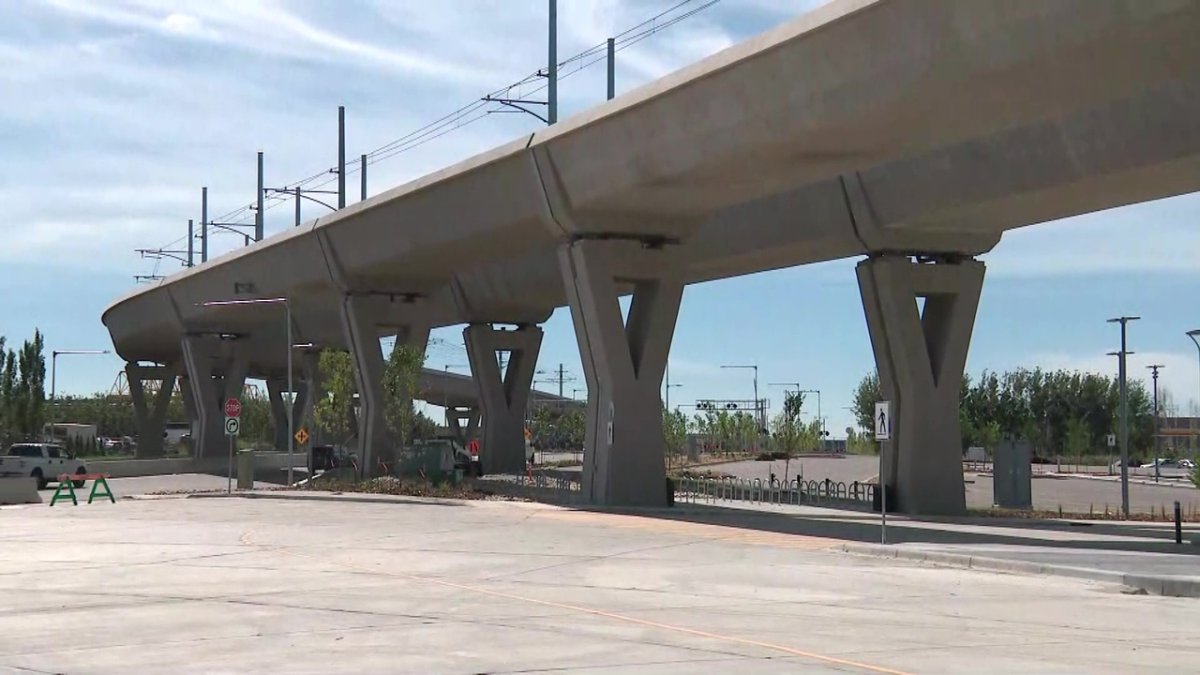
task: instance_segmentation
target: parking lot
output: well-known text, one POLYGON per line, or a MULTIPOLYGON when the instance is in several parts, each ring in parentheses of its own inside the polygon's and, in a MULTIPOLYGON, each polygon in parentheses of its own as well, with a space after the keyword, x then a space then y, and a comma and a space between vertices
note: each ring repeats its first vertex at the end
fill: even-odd
MULTIPOLYGON (((710 465, 703 468, 744 478, 767 480, 773 472, 779 480, 801 476, 806 480, 845 482, 874 480, 878 472, 878 456, 847 455, 843 457, 803 457, 786 462, 778 460, 769 462, 749 461, 710 465)), ((1109 476, 1080 477, 1065 475, 1048 476, 1043 472, 1036 472, 1031 485, 1034 508, 1053 512, 1060 508, 1069 513, 1118 512, 1121 504, 1120 480, 1109 476)), ((1152 482, 1153 470, 1140 469, 1130 482, 1130 510, 1138 513, 1172 511, 1174 501, 1179 501, 1184 512, 1200 511, 1200 491, 1181 481, 1152 482)), ((984 509, 991 507, 994 501, 991 474, 968 472, 965 476, 965 490, 968 508, 984 509)))
POLYGON ((327 501, 220 498, 133 500, 77 507, 22 506, 0 509, 5 539, 0 558, 0 668, 15 672, 314 672, 501 673, 534 672, 672 673, 913 672, 1184 672, 1194 668, 1200 649, 1194 642, 1196 600, 1122 594, 1116 587, 1074 580, 938 568, 836 552, 837 539, 711 524, 674 508, 672 518, 563 509, 530 503, 428 501, 401 498, 327 501))

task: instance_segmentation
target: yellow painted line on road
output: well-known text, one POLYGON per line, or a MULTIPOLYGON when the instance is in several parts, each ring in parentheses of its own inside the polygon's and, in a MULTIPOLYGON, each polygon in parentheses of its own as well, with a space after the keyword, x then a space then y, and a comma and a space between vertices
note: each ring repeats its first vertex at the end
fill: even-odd
MULTIPOLYGON (((799 649, 780 644, 708 631, 655 621, 578 605, 539 599, 507 592, 473 586, 439 579, 368 567, 338 560, 328 560, 282 547, 275 550, 291 556, 332 564, 370 574, 385 575, 419 584, 438 586, 502 599, 575 612, 641 626, 729 643, 762 648, 825 663, 861 670, 867 672, 891 675, 913 675, 908 672, 799 649)), ((243 533, 238 540, 245 545, 255 545, 251 530, 243 533)))

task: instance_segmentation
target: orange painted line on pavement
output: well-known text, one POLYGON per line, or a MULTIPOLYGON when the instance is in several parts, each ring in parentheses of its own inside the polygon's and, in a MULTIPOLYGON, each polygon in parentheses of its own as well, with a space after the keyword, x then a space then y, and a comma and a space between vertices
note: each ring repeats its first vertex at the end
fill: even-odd
MULTIPOLYGON (((333 564, 367 573, 386 575, 420 584, 429 584, 514 601, 577 612, 623 622, 699 637, 771 650, 826 663, 858 669, 868 672, 892 675, 912 675, 907 672, 798 649, 779 644, 696 629, 644 619, 583 606, 544 600, 427 577, 412 575, 381 569, 377 569, 335 560, 327 560, 311 555, 281 548, 277 551, 293 556, 333 564)), ((255 546, 251 540, 251 530, 241 535, 240 542, 255 546)))

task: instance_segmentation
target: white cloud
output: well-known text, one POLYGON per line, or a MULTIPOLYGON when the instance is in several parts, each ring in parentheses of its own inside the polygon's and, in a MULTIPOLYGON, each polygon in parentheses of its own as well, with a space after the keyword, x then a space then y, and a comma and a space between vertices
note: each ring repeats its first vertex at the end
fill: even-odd
POLYGON ((1195 224, 1200 217, 1200 194, 1190 194, 1138 205, 1083 215, 1008 232, 994 251, 985 257, 992 275, 1021 277, 1078 275, 1108 272, 1156 272, 1194 275, 1200 272, 1200 230, 1195 224))
POLYGON ((162 25, 165 30, 184 35, 198 35, 203 29, 203 24, 198 18, 184 13, 171 13, 162 20, 162 25))

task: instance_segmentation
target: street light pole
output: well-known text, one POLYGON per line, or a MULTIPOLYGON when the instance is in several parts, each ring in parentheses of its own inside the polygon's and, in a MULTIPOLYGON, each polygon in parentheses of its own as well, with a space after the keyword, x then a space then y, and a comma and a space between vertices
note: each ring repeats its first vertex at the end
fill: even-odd
POLYGON ((1118 356, 1119 369, 1120 427, 1122 512, 1124 518, 1129 518, 1129 498, 1128 475, 1129 452, 1128 441, 1128 402, 1126 357, 1133 352, 1127 351, 1127 322, 1139 320, 1141 317, 1129 316, 1122 316, 1110 319, 1107 323, 1119 323, 1121 331, 1121 348, 1119 352, 1112 352, 1108 354, 1118 356))
POLYGON ((1153 419, 1154 439, 1154 452, 1155 483, 1159 482, 1160 478, 1160 469, 1159 465, 1160 449, 1160 442, 1159 438, 1160 428, 1160 418, 1158 398, 1158 378, 1159 370, 1165 367, 1163 364, 1153 364, 1146 367, 1152 371, 1153 389, 1153 405, 1154 415, 1153 419))
POLYGON ((669 397, 671 387, 679 387, 684 386, 680 383, 672 384, 669 375, 669 364, 667 364, 665 371, 665 390, 664 407, 668 413, 670 412, 669 397))
POLYGON ((548 39, 548 62, 547 75, 548 79, 547 98, 547 121, 548 125, 556 124, 558 117, 558 85, 557 52, 557 0, 549 0, 548 9, 549 34, 548 39))
MULTIPOLYGON (((1198 356, 1200 356, 1200 339, 1197 338, 1200 336, 1200 329, 1194 329, 1186 332, 1186 334, 1193 342, 1196 346, 1198 351, 1198 356)), ((1193 449, 1193 461, 1196 461, 1196 453, 1193 449)), ((1197 404, 1200 405, 1200 398, 1197 399, 1197 404)))
POLYGON ((54 439, 55 422, 54 417, 56 402, 56 361, 58 356, 63 355, 106 355, 112 353, 108 350, 82 349, 68 349, 64 350, 52 350, 52 356, 50 406, 50 421, 49 419, 51 440, 54 439))

